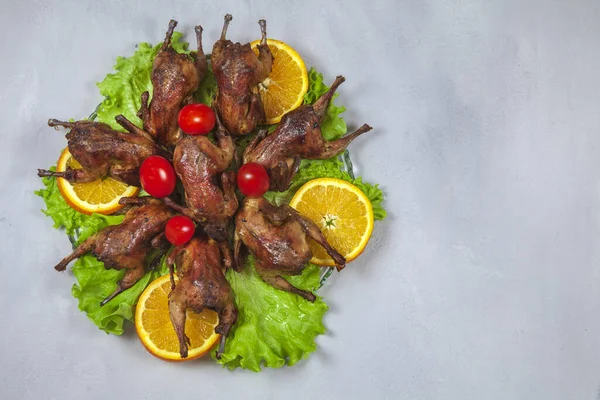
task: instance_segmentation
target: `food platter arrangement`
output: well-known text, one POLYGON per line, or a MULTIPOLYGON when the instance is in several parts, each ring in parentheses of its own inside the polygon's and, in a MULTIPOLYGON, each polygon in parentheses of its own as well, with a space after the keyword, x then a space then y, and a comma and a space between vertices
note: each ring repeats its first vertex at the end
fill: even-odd
POLYGON ((104 99, 87 120, 49 120, 49 126, 66 130, 67 145, 54 168, 37 170, 45 186, 37 192, 47 204, 44 213, 52 218, 55 228, 63 228, 73 244, 73 252, 56 264, 55 269, 64 272, 71 262, 76 281, 71 292, 91 321, 107 333, 122 335, 126 321, 132 321, 144 347, 152 354, 167 361, 192 360, 208 354, 223 366, 260 371, 261 367, 293 365, 316 349, 315 337, 326 332, 322 321, 328 305, 316 292, 333 269, 340 271, 365 250, 376 220, 385 219, 382 190, 354 176, 347 146, 371 130, 366 123, 349 134, 342 114, 346 109, 333 103, 344 77, 338 76, 328 87, 314 67, 308 70, 301 56, 285 42, 267 38, 266 21, 259 20, 261 38, 246 45, 227 39, 231 15, 225 15, 221 36, 208 56, 203 49, 201 25, 195 27, 196 42, 191 51, 176 30, 177 21, 170 21, 164 41, 154 46, 141 42, 132 56, 118 58, 114 70, 98 86, 104 99))

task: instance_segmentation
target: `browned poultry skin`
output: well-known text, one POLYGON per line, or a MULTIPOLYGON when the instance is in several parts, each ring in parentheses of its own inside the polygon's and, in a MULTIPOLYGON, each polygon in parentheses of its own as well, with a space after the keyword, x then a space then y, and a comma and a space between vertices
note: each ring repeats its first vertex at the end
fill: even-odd
POLYGON ((158 143, 168 147, 174 146, 181 136, 177 121, 178 114, 182 107, 191 101, 193 94, 198 88, 199 84, 207 76, 208 66, 202 46, 202 26, 196 26, 197 52, 190 55, 176 53, 171 44, 171 40, 174 29, 178 21, 171 20, 161 49, 154 60, 152 75, 153 92, 152 99, 148 107, 149 92, 142 93, 142 106, 137 115, 143 120, 145 130, 157 138, 158 143))
POLYGON ((312 257, 312 253, 308 245, 307 237, 311 238, 325 248, 328 253, 335 261, 337 269, 341 270, 345 265, 345 259, 329 244, 316 224, 305 218, 292 208, 286 205, 276 207, 263 198, 248 198, 244 200, 241 208, 236 217, 236 227, 234 239, 234 256, 236 260, 235 265, 241 266, 241 250, 242 243, 247 247, 256 259, 256 269, 263 280, 278 289, 287 291, 301 296, 309 301, 314 302, 316 298, 315 294, 296 288, 280 275, 297 275, 301 273, 308 262, 312 257))
POLYGON ((155 143, 153 138, 145 132, 137 127, 123 116, 119 114, 116 118, 118 123, 131 133, 125 133, 113 130, 108 124, 83 120, 75 122, 65 122, 52 119, 48 121, 49 126, 55 127, 62 126, 71 130, 66 135, 69 150, 73 158, 82 165, 82 169, 68 169, 63 172, 56 172, 38 169, 38 177, 49 176, 62 177, 73 183, 90 182, 100 178, 110 177, 133 186, 140 186, 139 175, 139 167, 147 157, 157 154, 165 157, 169 156, 166 150, 155 143))
MULTIPOLYGON (((73 253, 66 257, 54 267, 59 271, 64 271, 70 262, 88 253, 92 254, 108 268, 119 270, 126 269, 125 275, 118 283, 115 292, 102 301, 101 305, 105 304, 117 295, 135 284, 145 274, 146 257, 153 248, 160 248, 164 250, 168 247, 168 243, 163 240, 163 234, 167 221, 175 214, 160 201, 156 200, 151 201, 145 200, 142 206, 131 208, 126 214, 121 224, 106 227, 90 237, 78 246, 73 253)), ((121 204, 138 204, 137 198, 123 198, 121 204)))
POLYGON ((171 273, 171 280, 173 289, 169 297, 169 310, 171 320, 180 344, 180 356, 185 359, 188 355, 188 339, 185 334, 186 312, 188 308, 199 314, 205 308, 215 310, 219 315, 219 325, 215 328, 215 332, 221 335, 221 342, 217 357, 223 352, 226 338, 237 319, 238 311, 234 301, 234 296, 231 288, 224 274, 224 269, 232 264, 228 253, 222 253, 223 247, 204 235, 192 238, 185 246, 176 248, 169 256, 167 260, 171 273), (175 285, 173 277, 173 263, 177 266, 178 283, 175 285))
POLYGON ((339 75, 329 90, 313 105, 304 105, 284 115, 280 123, 274 132, 267 136, 265 131, 261 131, 246 148, 243 159, 244 163, 255 162, 265 166, 269 175, 271 184, 270 189, 277 191, 287 190, 292 179, 296 173, 301 159, 328 159, 339 154, 356 138, 372 128, 365 124, 356 131, 344 137, 334 141, 324 141, 320 125, 324 119, 331 100, 337 88, 345 79, 339 75))
POLYGON ((225 126, 232 135, 243 135, 253 131, 257 124, 265 122, 265 115, 262 101, 258 93, 257 85, 268 77, 272 69, 273 57, 266 41, 266 23, 263 19, 259 21, 263 38, 258 46, 259 53, 257 57, 249 44, 234 43, 226 39, 226 34, 229 23, 232 19, 231 15, 226 14, 221 37, 213 46, 211 60, 213 72, 217 82, 218 90, 216 100, 216 108, 222 119, 225 126))
POLYGON ((231 136, 217 117, 217 128, 215 135, 216 146, 205 136, 191 136, 187 135, 178 142, 173 155, 173 162, 175 170, 184 187, 186 207, 182 207, 167 199, 167 203, 179 212, 188 216, 203 225, 205 231, 215 240, 223 241, 227 239, 227 224, 238 208, 238 203, 234 188, 235 175, 232 171, 224 172, 230 165, 234 155, 235 148, 231 136))

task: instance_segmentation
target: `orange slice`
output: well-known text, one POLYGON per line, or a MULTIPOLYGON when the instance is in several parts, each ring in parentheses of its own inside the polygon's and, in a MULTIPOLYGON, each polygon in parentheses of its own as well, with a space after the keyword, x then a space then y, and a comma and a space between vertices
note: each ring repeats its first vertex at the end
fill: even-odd
MULTIPOLYGON (((357 187, 346 181, 332 178, 321 178, 309 181, 298 190, 290 202, 290 206, 317 224, 331 245, 350 262, 361 254, 368 242, 371 235, 374 223, 374 218, 371 203, 364 193, 357 187)), ((331 266, 336 265, 323 248, 311 239, 309 244, 313 254, 312 263, 324 266, 331 266)))
MULTIPOLYGON (((93 213, 110 214, 122 208, 124 206, 119 204, 120 198, 138 195, 139 187, 129 186, 112 178, 100 179, 92 182, 84 183, 71 183, 65 179, 59 177, 57 180, 58 189, 65 200, 71 207, 80 212, 89 215, 93 213)), ((72 156, 67 147, 62 153, 58 161, 56 170, 63 173, 67 168, 78 169, 82 167, 72 156)))
POLYGON ((220 335, 213 331, 219 322, 218 315, 214 310, 205 309, 202 313, 198 314, 188 309, 185 332, 190 341, 188 349, 188 357, 184 359, 180 356, 178 340, 170 319, 168 307, 168 296, 171 291, 171 285, 169 275, 167 274, 153 281, 144 291, 139 298, 135 313, 135 324, 138 335, 145 348, 156 357, 169 361, 184 361, 196 359, 208 353, 211 349, 220 339, 220 335))
MULTIPOLYGON (((308 89, 309 82, 307 70, 303 60, 295 50, 283 42, 268 38, 267 43, 273 55, 274 60, 272 70, 269 76, 266 80, 259 84, 259 91, 264 107, 266 115, 266 124, 274 124, 280 122, 282 116, 288 112, 293 110, 302 105, 304 96, 308 89)), ((258 40, 251 43, 252 48, 258 53, 257 47, 261 40, 258 40)))

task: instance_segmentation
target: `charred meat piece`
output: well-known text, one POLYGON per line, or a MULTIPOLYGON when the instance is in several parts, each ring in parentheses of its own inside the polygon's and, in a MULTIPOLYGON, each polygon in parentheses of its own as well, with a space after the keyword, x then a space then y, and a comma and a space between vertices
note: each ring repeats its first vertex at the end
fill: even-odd
POLYGON ((345 259, 329 244, 316 224, 305 218, 292 208, 286 205, 276 207, 263 198, 247 198, 244 201, 241 208, 236 217, 236 227, 234 239, 234 256, 238 269, 241 265, 242 244, 246 246, 254 256, 256 260, 256 270, 263 280, 275 288, 296 294, 312 302, 316 299, 315 294, 296 288, 280 275, 297 275, 301 273, 308 261, 313 257, 307 241, 308 236, 324 247, 335 262, 339 271, 345 266, 345 259))
MULTIPOLYGON (((168 243, 164 238, 164 230, 167 222, 174 214, 171 209, 167 207, 159 200, 149 201, 145 200, 142 206, 131 208, 126 214, 121 224, 106 227, 90 237, 78 246, 73 253, 66 257, 54 267, 59 271, 64 271, 70 262, 88 253, 92 254, 108 268, 120 270, 125 269, 125 274, 118 283, 115 292, 102 301, 101 305, 105 304, 120 293, 134 285, 145 273, 146 258, 154 247, 162 250, 152 263, 159 261, 162 254, 168 247, 168 243)), ((124 198, 119 201, 123 204, 138 204, 137 198, 124 198)))
POLYGON ((231 15, 226 14, 221 37, 213 46, 211 60, 213 72, 217 82, 218 90, 216 100, 216 108, 222 119, 225 126, 232 135, 243 135, 253 131, 257 124, 264 122, 265 116, 263 105, 259 94, 257 85, 268 77, 272 69, 273 57, 267 44, 266 31, 266 23, 263 19, 259 21, 262 35, 262 39, 258 47, 258 57, 248 44, 233 43, 226 39, 227 28, 232 19, 231 15))
POLYGON ((230 286, 224 275, 224 269, 231 266, 231 259, 230 250, 227 244, 220 245, 204 235, 200 237, 195 237, 182 247, 176 248, 169 256, 167 260, 171 274, 172 291, 169 297, 169 310, 171 320, 180 344, 180 356, 185 359, 188 355, 188 339, 185 334, 186 312, 188 308, 199 314, 205 308, 215 310, 219 315, 219 325, 215 328, 215 332, 222 335, 217 357, 223 352, 226 338, 237 319, 238 311, 234 301, 234 296, 230 286), (176 286, 173 277, 173 263, 177 266, 178 282, 176 286))
POLYGON ((155 143, 154 139, 120 114, 115 118, 120 125, 131 133, 125 133, 113 130, 108 124, 84 120, 75 122, 64 122, 53 119, 48 120, 49 126, 55 127, 62 126, 71 130, 66 134, 69 150, 75 160, 81 164, 82 169, 69 169, 63 172, 56 172, 39 169, 37 175, 41 177, 48 176, 62 177, 73 183, 90 182, 100 178, 110 177, 132 186, 140 186, 139 173, 140 164, 148 157, 155 154, 170 158, 169 153, 162 147, 155 143))
POLYGON ((197 52, 188 55, 176 53, 171 44, 171 40, 174 29, 178 21, 171 20, 161 49, 154 60, 152 75, 153 92, 152 99, 148 106, 149 92, 142 93, 142 106, 137 115, 143 120, 145 130, 156 137, 159 143, 170 148, 174 146, 181 135, 177 122, 178 114, 182 107, 191 101, 193 93, 197 90, 200 83, 206 76, 208 69, 208 65, 202 46, 202 26, 196 26, 197 52))
POLYGON ((304 105, 284 115, 280 123, 274 132, 267 136, 265 131, 261 131, 246 148, 243 159, 244 163, 255 162, 264 166, 270 175, 271 190, 280 191, 287 190, 291 181, 298 169, 301 158, 308 159, 327 159, 339 154, 356 138, 372 128, 365 124, 352 133, 334 141, 325 141, 322 136, 320 125, 324 119, 331 100, 337 88, 345 79, 339 75, 329 90, 313 105, 304 105))
POLYGON ((184 201, 187 207, 180 206, 169 199, 164 199, 168 204, 179 212, 191 218, 202 225, 209 236, 216 240, 221 241, 227 240, 227 224, 238 208, 238 203, 234 188, 235 175, 232 171, 224 172, 229 166, 234 156, 235 149, 232 137, 223 126, 217 115, 217 128, 215 135, 216 146, 205 135, 191 136, 187 135, 179 141, 174 151, 173 160, 174 168, 183 185, 185 193, 184 201))

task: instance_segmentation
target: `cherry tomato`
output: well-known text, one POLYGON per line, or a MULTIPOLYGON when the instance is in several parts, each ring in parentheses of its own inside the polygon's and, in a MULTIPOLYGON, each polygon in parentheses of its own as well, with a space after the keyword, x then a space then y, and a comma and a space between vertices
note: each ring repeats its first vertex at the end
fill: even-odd
POLYGON ((269 190, 270 180, 267 171, 261 164, 255 163, 246 163, 239 168, 237 175, 237 184, 241 192, 245 195, 251 197, 259 197, 269 190))
POLYGON ((195 230, 195 225, 191 218, 182 215, 178 215, 169 219, 166 225, 165 230, 165 234, 168 241, 172 244, 176 246, 180 246, 186 243, 191 239, 194 234, 195 230))
POLYGON ((176 184, 176 177, 174 169, 170 162, 166 159, 157 155, 153 155, 144 160, 140 168, 140 181, 144 190, 154 197, 159 198, 166 197, 172 193, 176 184))
POLYGON ((178 117, 178 123, 180 128, 186 133, 190 135, 206 135, 213 129, 216 121, 214 112, 209 106, 202 104, 190 104, 183 107, 180 111, 178 117))

